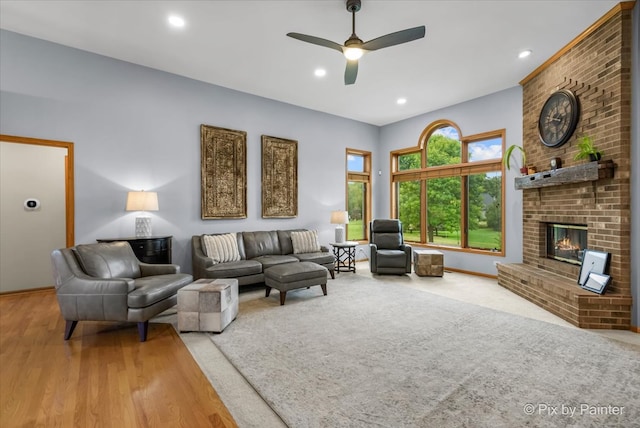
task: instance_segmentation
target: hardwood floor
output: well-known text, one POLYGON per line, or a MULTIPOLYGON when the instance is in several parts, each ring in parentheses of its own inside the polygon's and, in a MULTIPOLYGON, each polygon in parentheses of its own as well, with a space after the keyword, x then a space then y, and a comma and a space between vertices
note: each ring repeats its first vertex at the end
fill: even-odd
POLYGON ((147 342, 139 343, 136 323, 80 322, 69 341, 63 341, 64 323, 59 311, 53 289, 35 292, 0 296, 0 426, 5 428, 42 426, 79 427, 236 427, 237 425, 171 325, 154 323, 150 324, 147 342))

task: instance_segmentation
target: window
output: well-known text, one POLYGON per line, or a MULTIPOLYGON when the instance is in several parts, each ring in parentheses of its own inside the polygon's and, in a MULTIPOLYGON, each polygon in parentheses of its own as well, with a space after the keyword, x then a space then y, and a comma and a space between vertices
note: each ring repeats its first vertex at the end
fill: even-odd
POLYGON ((363 241, 368 239, 368 225, 370 218, 371 194, 371 153, 369 152, 352 149, 347 149, 346 153, 347 159, 347 192, 346 199, 349 216, 349 223, 347 226, 347 239, 354 241, 363 241))
POLYGON ((422 134, 419 147, 400 150, 391 153, 392 171, 392 211, 395 217, 402 221, 405 241, 428 246, 437 246, 468 251, 503 251, 503 168, 501 160, 504 143, 504 129, 463 138, 456 124, 448 121, 438 121, 428 126, 422 134))

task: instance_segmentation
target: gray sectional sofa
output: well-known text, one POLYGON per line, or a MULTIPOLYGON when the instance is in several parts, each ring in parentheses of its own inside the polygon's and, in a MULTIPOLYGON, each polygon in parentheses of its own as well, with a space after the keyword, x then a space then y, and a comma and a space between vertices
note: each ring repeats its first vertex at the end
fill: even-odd
POLYGON ((204 235, 192 235, 192 255, 193 275, 195 279, 206 278, 236 278, 240 286, 250 284, 265 283, 264 271, 270 267, 285 263, 296 263, 302 261, 314 262, 327 268, 332 278, 335 278, 335 256, 325 247, 321 247, 321 251, 295 254, 291 238, 291 232, 302 231, 306 229, 298 229, 294 230, 287 230, 240 232, 236 233, 238 249, 240 260, 228 262, 216 263, 205 254, 203 239, 204 235))

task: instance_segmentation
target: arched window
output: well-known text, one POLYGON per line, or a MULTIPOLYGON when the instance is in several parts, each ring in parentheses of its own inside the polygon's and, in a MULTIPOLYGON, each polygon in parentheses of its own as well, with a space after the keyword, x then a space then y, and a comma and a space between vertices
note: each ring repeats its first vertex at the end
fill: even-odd
POLYGON ((403 222, 405 240, 412 243, 475 251, 503 252, 503 167, 501 162, 505 136, 505 130, 500 130, 464 137, 455 123, 441 119, 427 126, 420 137, 418 146, 391 152, 392 172, 392 214, 403 222))

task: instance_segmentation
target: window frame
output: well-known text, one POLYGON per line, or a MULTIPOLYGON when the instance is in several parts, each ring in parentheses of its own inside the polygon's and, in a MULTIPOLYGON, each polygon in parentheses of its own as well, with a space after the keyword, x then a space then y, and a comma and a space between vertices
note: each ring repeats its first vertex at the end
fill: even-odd
POLYGON ((350 148, 346 148, 345 161, 345 211, 349 212, 349 202, 348 198, 349 190, 349 182, 359 182, 364 183, 365 188, 363 216, 364 239, 352 240, 349 236, 349 230, 347 225, 346 238, 348 240, 363 243, 369 242, 369 229, 368 225, 371 219, 371 193, 372 189, 371 176, 371 166, 372 164, 371 159, 372 155, 370 151, 356 149, 350 148), (363 171, 350 171, 348 168, 348 159, 349 155, 363 156, 363 171))
POLYGON ((449 251, 455 251, 480 254, 505 256, 505 169, 501 158, 478 161, 469 161, 468 156, 469 144, 494 138, 500 138, 502 142, 502 153, 504 153, 506 138, 506 129, 500 129, 481 133, 465 137, 454 122, 445 119, 441 119, 429 124, 420 135, 418 145, 411 147, 390 151, 390 212, 392 218, 398 218, 398 183, 404 181, 420 181, 420 242, 411 242, 411 245, 419 247, 436 248, 449 251), (501 183, 500 207, 501 213, 501 245, 500 250, 490 250, 468 247, 468 200, 469 196, 468 181, 469 176, 488 172, 499 172, 502 178, 501 183), (461 247, 441 245, 428 242, 427 195, 427 180, 434 178, 443 178, 446 177, 461 177, 461 205, 460 209, 461 223, 461 247), (457 130, 461 147, 461 163, 427 167, 427 147, 429 139, 434 132, 441 128, 449 126, 457 130), (419 152, 421 156, 421 168, 401 171, 399 167, 399 160, 401 156, 419 152))

